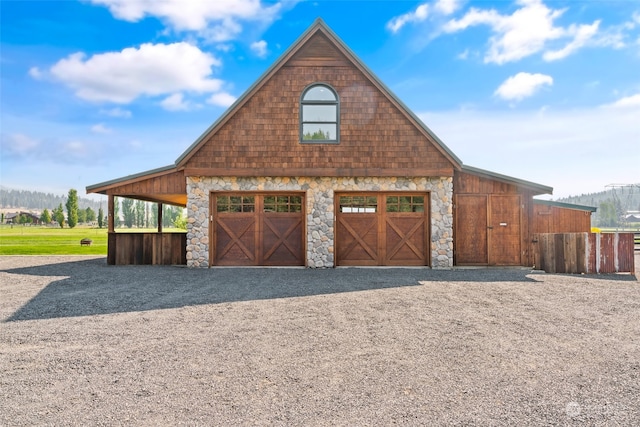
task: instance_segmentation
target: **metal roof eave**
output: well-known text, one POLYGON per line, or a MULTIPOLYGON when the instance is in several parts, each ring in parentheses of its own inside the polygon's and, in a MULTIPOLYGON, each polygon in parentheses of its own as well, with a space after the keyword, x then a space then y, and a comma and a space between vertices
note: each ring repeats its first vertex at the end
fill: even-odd
POLYGON ((476 175, 479 175, 516 185, 528 188, 535 191, 539 192, 538 194, 553 194, 553 187, 551 187, 536 183, 505 175, 474 167, 466 165, 462 165, 462 171, 476 175))
POLYGON ((544 205, 555 207, 571 209, 587 211, 592 212, 596 212, 598 207, 595 207, 561 202, 539 199, 535 199, 534 197, 533 201, 535 204, 539 204, 544 205))

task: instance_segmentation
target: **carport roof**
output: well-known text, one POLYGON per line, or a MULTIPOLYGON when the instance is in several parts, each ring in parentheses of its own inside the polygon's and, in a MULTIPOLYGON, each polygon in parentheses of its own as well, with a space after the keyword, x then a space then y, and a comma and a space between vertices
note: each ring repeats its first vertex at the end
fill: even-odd
POLYGON ((163 203, 185 207, 187 201, 186 182, 183 172, 178 170, 175 165, 169 165, 163 167, 154 169, 88 186, 86 188, 86 193, 110 194, 120 197, 125 197, 159 203, 163 203))

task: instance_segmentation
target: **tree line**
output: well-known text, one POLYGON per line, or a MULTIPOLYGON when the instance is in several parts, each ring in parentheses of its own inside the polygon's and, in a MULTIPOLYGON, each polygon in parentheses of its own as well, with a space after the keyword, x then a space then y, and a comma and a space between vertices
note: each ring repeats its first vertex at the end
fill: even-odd
MULTIPOLYGON (((0 187, 0 207, 41 211, 44 207, 56 207, 60 204, 65 205, 67 201, 67 196, 36 191, 22 190, 17 190, 4 187, 0 187)), ((79 205, 86 207, 91 207, 94 212, 98 210, 101 203, 95 200, 87 198, 78 198, 79 205)))
MULTIPOLYGON (((66 198, 55 207, 50 210, 45 208, 40 215, 39 219, 42 224, 51 224, 55 223, 62 228, 66 227, 73 228, 79 224, 96 224, 100 228, 107 227, 107 218, 101 204, 96 212, 91 206, 80 208, 77 190, 70 189, 66 198)), ((158 204, 139 200, 114 197, 114 226, 132 228, 158 228, 158 204)), ((169 205, 163 205, 162 214, 162 227, 174 227, 186 229, 186 220, 183 215, 183 208, 169 205)), ((28 224, 33 222, 33 217, 29 215, 20 215, 14 219, 14 223, 28 224)))
POLYGON ((558 199, 559 202, 596 207, 597 211, 592 214, 592 226, 601 227, 614 227, 625 226, 625 217, 628 211, 640 211, 640 185, 634 184, 609 189, 601 192, 568 197, 558 199))
MULTIPOLYGON (((120 203, 120 198, 114 197, 114 223, 115 227, 140 228, 156 228, 158 225, 158 204, 139 200, 123 198, 120 203)), ((175 206, 163 204, 162 215, 162 226, 186 229, 186 220, 183 215, 183 208, 175 206)))

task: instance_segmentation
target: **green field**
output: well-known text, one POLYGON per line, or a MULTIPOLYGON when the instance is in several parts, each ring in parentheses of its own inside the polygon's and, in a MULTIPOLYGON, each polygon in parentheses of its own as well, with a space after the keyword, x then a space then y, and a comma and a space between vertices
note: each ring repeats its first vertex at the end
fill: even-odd
MULTIPOLYGON (((102 229, 78 226, 72 229, 39 226, 7 225, 0 225, 0 255, 107 255, 107 229, 102 229), (88 238, 92 240, 91 246, 80 246, 80 240, 84 238, 88 238)), ((156 232, 156 229, 118 229, 119 232, 156 232)), ((173 228, 165 228, 163 232, 184 232, 184 230, 173 228)))
POLYGON ((107 255, 107 229, 77 227, 72 229, 35 226, 27 226, 17 225, 13 226, 3 225, 0 229, 0 255, 107 255), (91 246, 80 246, 80 240, 84 238, 88 238, 92 240, 91 246))

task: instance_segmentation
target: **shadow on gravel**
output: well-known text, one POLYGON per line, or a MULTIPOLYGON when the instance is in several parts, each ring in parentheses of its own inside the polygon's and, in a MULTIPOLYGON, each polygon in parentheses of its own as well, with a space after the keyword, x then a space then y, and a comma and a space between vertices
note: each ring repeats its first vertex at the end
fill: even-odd
POLYGON ((534 273, 525 269, 476 269, 432 270, 428 268, 347 268, 325 269, 283 268, 227 268, 193 269, 165 266, 107 266, 105 258, 2 270, 14 274, 60 277, 48 285, 5 321, 31 320, 162 309, 195 305, 308 296, 414 286, 420 286, 420 281, 517 282, 536 282, 534 273))

